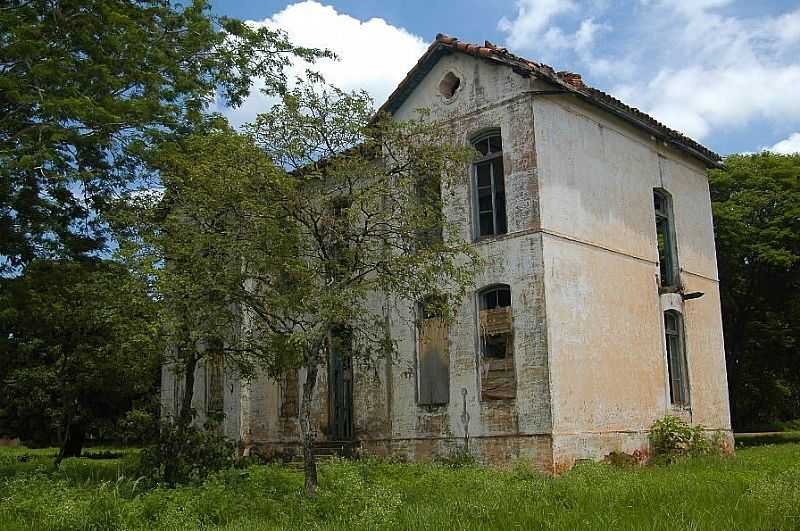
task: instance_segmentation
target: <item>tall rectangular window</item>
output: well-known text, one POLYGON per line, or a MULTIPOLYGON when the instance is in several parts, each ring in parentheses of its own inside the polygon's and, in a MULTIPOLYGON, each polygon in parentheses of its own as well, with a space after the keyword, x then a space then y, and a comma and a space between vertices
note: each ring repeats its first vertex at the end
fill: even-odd
POLYGON ((416 180, 416 193, 420 210, 418 222, 419 227, 417 239, 422 246, 429 246, 435 243, 441 243, 443 239, 443 206, 441 192, 441 179, 437 176, 429 176, 419 175, 416 180))
POLYGON ((475 206, 478 237, 486 237, 507 233, 506 207, 502 144, 499 131, 494 130, 479 137, 473 141, 473 146, 477 149, 481 156, 474 165, 475 206))
POLYGON ((674 235, 674 227, 671 198, 669 194, 662 190, 654 190, 654 205, 660 276, 660 285, 664 288, 673 288, 678 287, 679 280, 677 254, 674 235))
POLYGON ((418 320, 418 405, 442 405, 449 403, 449 350, 448 346, 449 326, 446 320, 442 318, 433 297, 430 297, 420 305, 419 311, 422 318, 418 320))
POLYGON ((516 395, 514 365, 512 306, 510 285, 496 285, 482 290, 479 294, 479 314, 481 361, 480 367, 481 373, 481 399, 486 400, 514 399, 516 395))
POLYGON ((689 404, 688 373, 684 340, 682 315, 675 310, 669 310, 664 313, 664 321, 670 389, 670 396, 672 404, 682 406, 689 404))

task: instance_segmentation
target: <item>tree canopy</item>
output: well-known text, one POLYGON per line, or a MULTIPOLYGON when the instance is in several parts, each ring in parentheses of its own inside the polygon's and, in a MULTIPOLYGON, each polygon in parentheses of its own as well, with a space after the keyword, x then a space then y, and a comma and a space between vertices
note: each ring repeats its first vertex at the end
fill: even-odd
POLYGON ((732 155, 725 160, 726 170, 711 170, 709 175, 717 245, 728 375, 733 421, 735 429, 763 429, 780 422, 800 417, 800 155, 781 155, 765 152, 753 155, 732 155))
POLYGON ((185 7, 161 0, 10 0, 0 10, 0 250, 6 268, 18 268, 36 257, 75 257, 103 251, 106 241, 103 215, 113 194, 153 175, 142 161, 142 154, 161 141, 192 131, 192 124, 201 119, 216 98, 233 107, 241 103, 256 76, 264 80, 264 91, 279 94, 285 85, 284 70, 293 56, 310 59, 327 53, 293 46, 282 32, 264 27, 255 29, 237 20, 211 16, 207 0, 194 0, 185 7))
POLYGON ((0 435, 15 436, 37 444, 57 443, 62 447, 61 456, 79 455, 85 435, 97 436, 114 429, 114 424, 139 400, 144 400, 155 391, 162 345, 156 332, 158 308, 144 285, 117 263, 105 261, 87 262, 37 260, 30 264, 23 276, 0 280, 0 360, 0 382, 4 390, 0 404, 0 435))

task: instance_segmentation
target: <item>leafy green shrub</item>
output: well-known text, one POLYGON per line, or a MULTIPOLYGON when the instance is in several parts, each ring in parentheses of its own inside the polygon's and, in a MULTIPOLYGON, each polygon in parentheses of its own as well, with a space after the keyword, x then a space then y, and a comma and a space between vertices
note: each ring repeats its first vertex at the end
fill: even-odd
POLYGON ((669 461, 679 457, 693 455, 705 455, 711 453, 713 448, 711 441, 705 435, 705 427, 701 425, 691 426, 679 417, 668 415, 654 422, 651 427, 649 437, 655 456, 665 458, 669 461))
POLYGON ((201 430, 191 426, 181 430, 169 423, 164 423, 159 434, 157 444, 142 450, 140 461, 140 473, 154 483, 165 483, 171 486, 200 481, 206 478, 210 473, 234 467, 236 451, 235 445, 216 430, 201 430))

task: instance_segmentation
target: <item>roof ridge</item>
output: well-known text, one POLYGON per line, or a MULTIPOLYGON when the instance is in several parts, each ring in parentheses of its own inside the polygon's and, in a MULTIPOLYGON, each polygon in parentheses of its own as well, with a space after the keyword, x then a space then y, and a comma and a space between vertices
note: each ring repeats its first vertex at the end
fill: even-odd
POLYGON ((617 115, 651 131, 677 147, 713 166, 720 166, 722 157, 718 154, 680 132, 669 127, 637 108, 628 105, 607 93, 586 84, 580 74, 564 70, 558 72, 550 65, 535 62, 517 55, 486 40, 483 45, 474 44, 462 41, 455 37, 439 33, 428 49, 389 97, 380 110, 391 112, 396 109, 405 97, 416 84, 432 67, 432 63, 443 55, 442 49, 454 50, 474 56, 503 63, 513 67, 520 73, 535 74, 561 86, 570 92, 617 115))

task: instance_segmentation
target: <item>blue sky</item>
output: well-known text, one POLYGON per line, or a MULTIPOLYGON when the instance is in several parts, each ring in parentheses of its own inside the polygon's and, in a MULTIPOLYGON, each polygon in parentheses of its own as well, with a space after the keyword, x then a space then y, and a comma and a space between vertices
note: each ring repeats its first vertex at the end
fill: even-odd
MULTIPOLYGON (((543 0, 377 1, 285 2, 245 0, 212 0, 213 12, 280 27, 298 44, 332 48, 342 59, 336 63, 319 65, 326 78, 345 89, 367 89, 379 106, 414 63, 439 31, 470 42, 489 40, 527 58, 553 65, 556 69, 580 72, 588 83, 610 93, 723 154, 771 149, 787 153, 800 150, 800 1, 668 0, 543 0)), ((224 110, 234 123, 249 121, 269 102, 255 92, 239 110, 224 110)))

